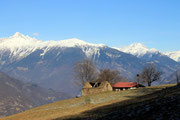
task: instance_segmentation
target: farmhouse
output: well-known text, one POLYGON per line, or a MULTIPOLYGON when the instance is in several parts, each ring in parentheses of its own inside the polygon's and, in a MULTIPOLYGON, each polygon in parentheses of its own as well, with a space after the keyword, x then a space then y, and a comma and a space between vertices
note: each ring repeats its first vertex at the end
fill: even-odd
POLYGON ((143 85, 131 82, 118 82, 112 86, 114 91, 117 91, 131 89, 135 89, 139 87, 145 87, 143 85))
POLYGON ((94 94, 107 91, 112 91, 112 87, 110 83, 106 81, 99 83, 86 82, 83 88, 82 89, 82 95, 84 96, 90 94, 94 94))

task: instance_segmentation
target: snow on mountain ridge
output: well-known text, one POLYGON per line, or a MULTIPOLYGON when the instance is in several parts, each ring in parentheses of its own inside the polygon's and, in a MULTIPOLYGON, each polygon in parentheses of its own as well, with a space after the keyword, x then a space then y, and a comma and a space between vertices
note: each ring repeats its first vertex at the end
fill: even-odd
POLYGON ((51 40, 53 41, 47 41, 43 42, 44 46, 49 46, 53 47, 51 46, 64 47, 71 47, 80 46, 84 46, 99 47, 105 47, 105 45, 101 44, 94 44, 85 42, 82 40, 80 40, 76 38, 71 38, 73 39, 68 39, 57 41, 51 40))
POLYGON ((18 33, 16 33, 12 36, 11 36, 8 38, 1 38, 0 47, 11 48, 13 49, 14 48, 28 46, 28 47, 32 46, 36 46, 37 44, 43 42, 34 38, 28 37, 30 36, 24 36, 23 34, 16 32, 18 33))
POLYGON ((176 51, 172 52, 165 52, 164 54, 168 56, 172 59, 178 62, 180 62, 180 51, 176 51))
POLYGON ((18 32, 17 32, 12 36, 10 37, 25 37, 22 33, 18 32))
POLYGON ((9 50, 10 52, 10 56, 14 59, 20 59, 27 56, 33 52, 38 49, 42 49, 43 51, 44 52, 40 55, 42 56, 46 54, 45 53, 53 47, 77 47, 82 48, 83 52, 88 56, 90 56, 94 54, 98 54, 99 49, 106 46, 102 44, 94 44, 85 42, 76 38, 69 39, 57 41, 52 41, 54 40, 48 41, 44 41, 38 40, 34 38, 32 38, 28 36, 26 36, 18 32, 17 32, 12 36, 11 36, 8 38, 1 38, 0 41, 0 51, 4 51, 9 50))
POLYGON ((14 47, 31 46, 48 47, 57 47, 55 46, 64 47, 69 47, 82 46, 86 46, 101 47, 105 47, 105 45, 103 44, 94 44, 85 42, 82 40, 80 40, 76 38, 62 40, 56 41, 52 40, 48 41, 44 41, 38 40, 34 38, 29 37, 28 35, 26 36, 18 32, 17 32, 12 36, 11 36, 8 38, 1 38, 0 40, 0 44, 1 46, 4 45, 4 47, 14 47))
POLYGON ((54 46, 59 47, 77 47, 81 48, 83 52, 88 56, 86 57, 92 57, 90 56, 97 54, 97 55, 101 54, 99 52, 100 49, 106 47, 105 45, 101 44, 94 44, 85 42, 76 38, 71 38, 73 39, 69 39, 57 41, 48 41, 44 42, 45 45, 43 46, 49 46, 45 49, 49 49, 51 47, 56 47, 54 46))
POLYGON ((34 51, 38 48, 38 44, 42 43, 43 42, 34 38, 28 37, 30 36, 25 36, 22 34, 18 32, 17 32, 12 36, 11 36, 8 38, 1 38, 0 41, 0 49, 1 53, 8 51, 10 52, 10 56, 12 60, 18 60, 24 57, 25 57, 34 51))
POLYGON ((141 43, 134 43, 130 45, 125 47, 121 48, 114 47, 114 48, 123 52, 132 54, 137 56, 138 57, 145 55, 147 53, 159 53, 159 51, 154 48, 149 49, 141 43))

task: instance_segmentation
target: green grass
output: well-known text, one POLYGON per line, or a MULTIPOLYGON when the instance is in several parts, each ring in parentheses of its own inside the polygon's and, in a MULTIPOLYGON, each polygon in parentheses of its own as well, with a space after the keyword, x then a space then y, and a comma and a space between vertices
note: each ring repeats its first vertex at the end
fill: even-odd
MULTIPOLYGON (((134 103, 137 103, 152 99, 153 99, 160 96, 157 92, 165 88, 175 86, 171 84, 172 85, 165 85, 149 87, 136 89, 134 90, 129 90, 117 92, 112 91, 110 92, 106 92, 98 94, 92 95, 84 96, 80 98, 76 98, 60 101, 53 103, 34 108, 21 113, 4 118, 0 119, 1 120, 58 120, 71 118, 82 117, 88 117, 89 114, 84 114, 87 112, 85 111, 100 110, 104 110, 104 113, 107 113, 110 109, 111 108, 118 106, 127 105, 137 105, 134 103), (101 108, 103 109, 98 109, 101 108), (109 109, 105 109, 106 108, 107 108, 109 109)), ((94 115, 98 115, 96 114, 91 114, 91 116, 94 115)))

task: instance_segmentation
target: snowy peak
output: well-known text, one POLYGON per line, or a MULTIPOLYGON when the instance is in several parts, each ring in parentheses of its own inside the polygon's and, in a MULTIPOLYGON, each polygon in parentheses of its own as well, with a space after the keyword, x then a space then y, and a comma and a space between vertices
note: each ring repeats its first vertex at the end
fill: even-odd
POLYGON ((40 41, 34 38, 32 38, 27 35, 26 36, 23 34, 19 32, 17 32, 12 36, 11 36, 8 38, 6 39, 12 40, 16 40, 16 42, 19 41, 19 42, 26 41, 40 41))
POLYGON ((0 41, 0 50, 2 53, 6 53, 7 54, 6 52, 8 52, 10 57, 11 57, 11 60, 19 60, 23 58, 24 57, 25 57, 34 51, 38 48, 40 43, 42 43, 42 41, 40 41, 34 38, 32 38, 28 36, 26 36, 18 32, 17 31, 14 35, 7 38, 1 38, 0 41))
POLYGON ((142 49, 147 49, 145 50, 149 49, 141 43, 134 43, 130 45, 129 48, 142 49))
POLYGON ((0 41, 0 46, 1 50, 3 48, 7 48, 14 49, 28 47, 34 47, 38 45, 36 44, 43 42, 34 38, 32 38, 28 36, 26 36, 18 32, 17 31, 14 35, 7 38, 2 38, 0 41))
POLYGON ((22 33, 18 32, 17 32, 11 37, 25 37, 22 33))
POLYGON ((176 51, 172 52, 169 52, 163 53, 168 56, 172 59, 178 62, 180 62, 180 51, 176 51))
POLYGON ((130 45, 122 48, 116 48, 115 46, 115 49, 117 49, 123 52, 129 53, 137 56, 138 57, 145 55, 147 53, 159 53, 159 51, 153 48, 152 49, 148 49, 146 46, 141 43, 134 43, 130 45))

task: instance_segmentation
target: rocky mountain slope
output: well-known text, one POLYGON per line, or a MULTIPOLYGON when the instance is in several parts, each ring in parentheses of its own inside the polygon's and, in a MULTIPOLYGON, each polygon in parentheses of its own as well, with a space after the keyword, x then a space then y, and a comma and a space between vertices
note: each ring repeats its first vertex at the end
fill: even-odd
POLYGON ((69 97, 64 94, 55 92, 55 91, 42 88, 35 84, 25 83, 16 79, 13 78, 1 72, 0 73, 0 117, 11 115, 37 106, 53 102, 58 100, 62 100, 67 98, 69 97))

